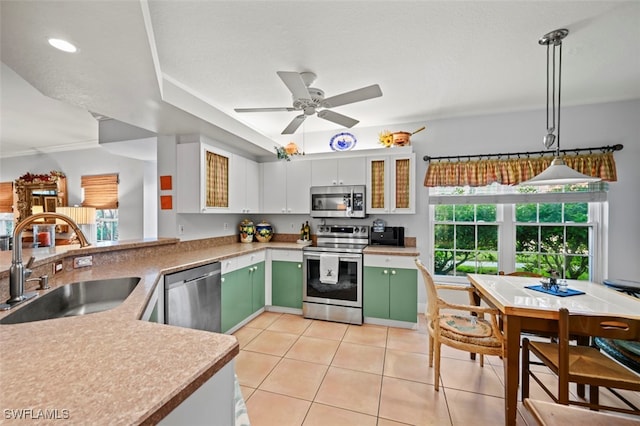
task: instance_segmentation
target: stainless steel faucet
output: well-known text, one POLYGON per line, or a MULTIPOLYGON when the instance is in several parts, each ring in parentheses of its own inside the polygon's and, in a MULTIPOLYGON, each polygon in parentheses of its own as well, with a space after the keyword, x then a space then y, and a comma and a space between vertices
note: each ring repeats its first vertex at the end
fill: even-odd
MULTIPOLYGON (((76 234, 79 240, 81 247, 89 246, 90 244, 78 225, 68 216, 62 214, 51 212, 33 214, 16 225, 13 234, 13 243, 12 262, 10 270, 9 291, 10 297, 1 308, 7 309, 17 305, 37 295, 35 292, 26 294, 24 292, 24 286, 26 279, 31 273, 30 266, 32 262, 33 258, 24 266, 22 260, 22 231, 29 225, 38 220, 45 219, 59 219, 67 222, 76 234)), ((40 287, 44 287, 42 281, 40 287)))

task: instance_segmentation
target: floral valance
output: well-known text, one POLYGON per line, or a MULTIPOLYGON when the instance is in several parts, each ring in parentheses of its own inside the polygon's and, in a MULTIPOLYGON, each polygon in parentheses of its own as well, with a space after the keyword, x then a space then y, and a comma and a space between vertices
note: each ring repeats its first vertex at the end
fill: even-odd
MULTIPOLYGON (((495 182, 505 185, 515 185, 532 178, 542 172, 551 164, 553 157, 549 156, 544 157, 495 159, 451 162, 430 162, 424 180, 424 186, 430 187, 445 186, 486 186, 495 182)), ((617 181, 615 162, 612 151, 604 153, 579 155, 567 155, 562 157, 566 165, 581 173, 599 178, 610 182, 617 181)))

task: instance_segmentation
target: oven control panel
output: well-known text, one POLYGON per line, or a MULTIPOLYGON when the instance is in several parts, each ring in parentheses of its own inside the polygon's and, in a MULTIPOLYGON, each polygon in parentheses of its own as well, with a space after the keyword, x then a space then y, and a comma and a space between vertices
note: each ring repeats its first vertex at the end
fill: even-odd
POLYGON ((317 237, 333 237, 356 238, 369 238, 369 231, 370 227, 366 225, 358 226, 350 225, 320 225, 317 230, 317 237))

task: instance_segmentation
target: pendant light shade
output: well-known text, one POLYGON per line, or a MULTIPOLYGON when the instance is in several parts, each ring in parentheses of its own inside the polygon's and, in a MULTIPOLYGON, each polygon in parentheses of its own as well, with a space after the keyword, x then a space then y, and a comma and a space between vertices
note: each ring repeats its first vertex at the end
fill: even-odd
POLYGON ((547 105, 546 109, 547 115, 547 132, 543 138, 543 144, 548 150, 556 143, 556 154, 550 166, 544 171, 531 179, 520 183, 520 185, 561 185, 596 182, 602 179, 583 174, 567 166, 560 156, 560 121, 561 87, 562 49, 562 41, 570 32, 566 29, 559 29, 546 34, 539 39, 539 44, 547 46, 547 105), (558 58, 558 71, 556 76, 556 57, 558 58), (549 108, 549 100, 551 96, 552 109, 549 108), (556 82, 557 86, 557 112, 556 109, 556 82), (550 124, 549 120, 550 112, 552 119, 550 124), (551 85, 549 85, 551 73, 551 85), (553 61, 549 60, 551 55, 553 61), (557 47, 558 52, 556 56, 557 47))

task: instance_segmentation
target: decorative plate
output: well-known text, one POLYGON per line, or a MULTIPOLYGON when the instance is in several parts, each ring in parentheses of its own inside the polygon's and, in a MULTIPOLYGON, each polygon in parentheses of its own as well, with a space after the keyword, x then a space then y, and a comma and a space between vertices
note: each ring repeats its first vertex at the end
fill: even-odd
POLYGON ((332 137, 329 144, 331 149, 334 151, 346 151, 350 150, 355 146, 357 141, 354 135, 350 133, 346 132, 338 133, 332 137))

